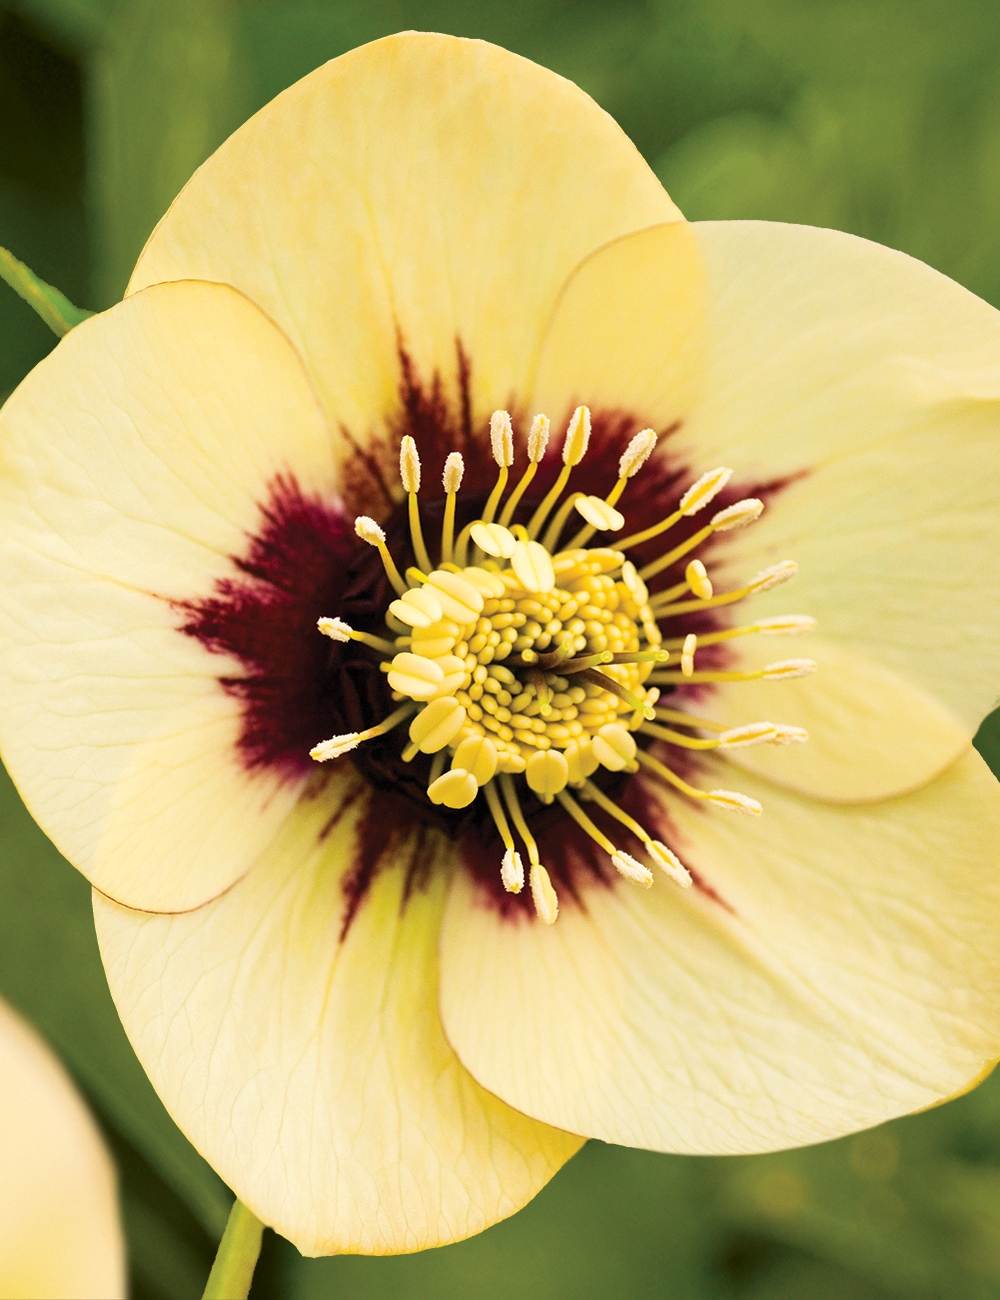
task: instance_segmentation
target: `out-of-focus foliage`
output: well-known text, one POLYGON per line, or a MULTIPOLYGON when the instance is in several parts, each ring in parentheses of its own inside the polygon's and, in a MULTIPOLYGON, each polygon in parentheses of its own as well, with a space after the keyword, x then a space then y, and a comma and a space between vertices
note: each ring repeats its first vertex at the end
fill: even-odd
MULTIPOLYGON (((493 39, 576 80, 617 117, 691 218, 755 217, 836 226, 912 252, 1000 306, 1000 7, 992 0, 519 0, 489 7, 471 0, 0 0, 0 241, 80 305, 98 308, 117 300, 147 233, 196 166, 246 116, 319 62, 391 31, 414 26, 493 39)), ((283 1300, 482 1297, 500 1300, 578 1300, 664 1296, 692 1300, 974 1300, 1000 1296, 1000 1078, 947 1106, 838 1143, 769 1157, 719 1160, 667 1157, 590 1144, 524 1212, 469 1242, 413 1257, 301 1261, 292 1248, 269 1235, 252 1295, 283 1300)), ((105 1125, 121 1167, 136 1300, 182 1300, 200 1295, 228 1204, 227 1190, 172 1125, 132 1055, 107 993, 93 935, 88 887, 45 840, 5 781, 0 790, 0 990, 43 1031, 80 1081, 105 1125)), ((0 284, 0 397, 54 344, 54 338, 13 293, 0 284)), ((1000 715, 993 716, 976 743, 1000 771, 1000 715)))

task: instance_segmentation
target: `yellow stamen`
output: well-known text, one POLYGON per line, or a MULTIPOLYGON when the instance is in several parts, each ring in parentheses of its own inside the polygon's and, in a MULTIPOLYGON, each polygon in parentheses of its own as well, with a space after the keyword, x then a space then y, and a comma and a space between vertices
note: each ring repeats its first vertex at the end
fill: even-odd
POLYGON ((718 607, 730 604, 749 596, 770 590, 793 577, 798 570, 795 561, 785 560, 760 572, 743 587, 715 595, 707 600, 698 599, 689 601, 673 603, 673 597, 685 589, 687 584, 657 594, 650 599, 650 605, 660 618, 691 611, 718 607))
POLYGON ((639 545, 661 534, 678 522, 683 517, 689 517, 707 505, 726 484, 733 473, 730 469, 719 468, 702 476, 682 497, 677 510, 658 524, 624 539, 620 544, 623 550, 639 545))
POLYGON ((504 526, 508 526, 524 493, 537 472, 538 465, 543 458, 548 444, 550 422, 545 415, 535 415, 528 436, 528 452, 529 464, 524 474, 507 501, 499 521, 504 526))
POLYGON ((441 563, 452 562, 456 495, 460 488, 464 473, 464 460, 458 452, 451 452, 446 459, 443 474, 443 485, 446 497, 442 527, 441 548, 441 563))
POLYGON ((672 670, 667 670, 650 676, 649 681, 657 685, 684 681, 696 682, 771 680, 782 680, 806 676, 816 671, 817 666, 814 661, 807 659, 791 659, 770 664, 758 670, 748 671, 696 671, 686 675, 672 670))
POLYGON ((509 467, 513 462, 513 436, 510 416, 506 411, 498 410, 491 415, 490 428, 491 448, 493 457, 499 467, 498 479, 488 499, 482 515, 482 521, 487 524, 493 521, 495 513, 508 479, 509 467))
POLYGON ((709 802, 732 811, 739 811, 754 815, 759 814, 762 810, 759 802, 738 792, 715 790, 707 792, 694 788, 653 756, 643 751, 639 751, 637 757, 639 762, 652 770, 679 790, 693 799, 709 802))
POLYGON ((563 492, 572 470, 582 459, 587 450, 591 429, 590 411, 586 406, 580 406, 575 410, 568 427, 562 451, 564 465, 554 485, 534 513, 527 529, 529 539, 535 539, 549 513, 563 492))
MULTIPOLYGON (((620 459, 618 480, 606 497, 603 504, 612 510, 620 498, 629 479, 635 476, 645 463, 655 447, 658 437, 653 429, 647 428, 634 435, 620 459)), ((582 510, 580 512, 588 522, 573 538, 569 544, 569 550, 585 546, 597 530, 609 527, 601 522, 599 517, 594 520, 582 510)), ((616 511, 614 513, 620 521, 613 530, 617 531, 624 526, 624 517, 616 511)))
POLYGON ((380 735, 386 734, 393 729, 414 712, 414 706, 408 702, 398 708, 380 723, 363 731, 337 736, 316 745, 310 752, 310 757, 319 762, 324 762, 341 756, 351 751, 364 741, 380 735))
POLYGON ((423 540, 419 511, 418 496, 421 479, 421 469, 419 456, 414 439, 407 435, 402 438, 400 449, 400 473, 404 490, 408 496, 408 510, 411 539, 418 566, 425 570, 431 569, 431 562, 423 540))
MULTIPOLYGON (((815 631, 816 620, 810 616, 800 615, 787 615, 757 620, 753 623, 714 633, 699 634, 698 641, 700 646, 712 645, 751 634, 774 635, 795 635, 815 631)), ((683 639, 673 639, 662 642, 665 648, 680 648, 683 639)))
POLYGON ((357 536, 367 543, 376 547, 378 550, 389 581, 400 596, 407 590, 407 586, 400 574, 385 543, 385 533, 375 521, 366 516, 358 516, 355 521, 355 529, 357 536))
POLYGON ((730 531, 750 523, 758 518, 763 509, 763 503, 754 497, 733 504, 717 513, 707 525, 667 553, 645 566, 639 571, 642 578, 647 580, 670 566, 685 554, 697 546, 713 533, 730 531))

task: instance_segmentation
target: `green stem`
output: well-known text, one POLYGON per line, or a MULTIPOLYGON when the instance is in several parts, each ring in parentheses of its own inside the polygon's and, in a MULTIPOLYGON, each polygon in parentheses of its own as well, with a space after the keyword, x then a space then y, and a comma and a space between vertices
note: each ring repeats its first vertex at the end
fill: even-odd
POLYGON ((57 289, 43 281, 6 249, 0 246, 0 277, 24 299, 60 338, 94 313, 75 306, 57 289))
POLYGON ((263 1225, 250 1210, 237 1199, 234 1203, 203 1295, 203 1300, 247 1300, 261 1247, 263 1225))

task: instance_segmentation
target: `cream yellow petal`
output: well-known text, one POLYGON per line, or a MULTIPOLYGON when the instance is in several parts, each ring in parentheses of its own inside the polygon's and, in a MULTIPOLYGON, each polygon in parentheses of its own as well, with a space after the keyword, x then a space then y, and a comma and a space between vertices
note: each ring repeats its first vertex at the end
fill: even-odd
POLYGON ((246 299, 226 286, 186 283, 151 288, 73 330, 21 385, 0 412, 0 740, 5 761, 37 821, 97 888, 122 901, 148 910, 180 910, 213 898, 244 873, 296 798, 295 785, 266 774, 248 777, 237 751, 242 708, 217 679, 243 674, 241 665, 181 634, 185 602, 212 596, 217 580, 239 576, 229 556, 244 553, 272 483, 291 463, 303 492, 334 488, 337 480, 325 424, 297 358, 278 330, 246 299))
POLYGON ((707 353, 702 399, 676 437, 675 451, 697 468, 725 462, 762 481, 803 475, 770 498, 761 521, 733 536, 726 563, 711 573, 719 587, 788 555, 801 565, 795 582, 758 598, 746 609, 750 619, 792 608, 817 617, 821 636, 914 684, 952 711, 970 736, 996 702, 1000 655, 1000 313, 933 270, 897 252, 838 232, 757 222, 695 225, 707 281, 707 353))
POLYGON ((704 274, 693 226, 680 222, 669 222, 623 236, 593 252, 575 269, 561 290, 543 345, 532 400, 533 409, 561 412, 580 400, 597 409, 626 410, 664 430, 685 417, 698 397, 703 359, 705 312, 704 274))
POLYGON ((0 1294, 6 1300, 115 1300, 126 1295, 126 1262, 114 1166, 101 1134, 69 1076, 41 1037, 0 999, 0 1294))
MULTIPOLYGON (((306 1254, 408 1252, 466 1237, 521 1208, 578 1148, 579 1139, 529 1120, 483 1090, 462 1068, 444 1036, 437 1007, 437 943, 447 878, 447 849, 427 838, 394 844, 341 940, 357 856, 374 817, 365 797, 352 803, 329 834, 330 799, 306 800, 254 871, 222 898, 197 911, 177 917, 144 917, 94 896, 97 930, 113 996, 138 1056, 175 1120, 243 1201, 306 1254)), ((484 1007, 491 1006, 492 990, 483 990, 484 1007)))
MULTIPOLYGON (((911 791, 931 780, 971 747, 969 732, 933 695, 897 673, 820 636, 809 636, 790 642, 771 637, 746 637, 733 642, 733 669, 757 670, 791 652, 814 659, 818 666, 817 674, 789 680, 759 680, 726 685, 691 707, 695 713, 737 726, 764 719, 805 728, 808 743, 785 745, 764 744, 725 752, 735 764, 808 796, 839 802, 865 802, 911 791)), ((724 781, 739 783, 735 773, 724 781)))
POLYGON ((470 361, 473 410, 481 417, 524 392, 556 294, 575 265, 598 246, 628 231, 679 218, 679 213, 619 126, 576 86, 539 66, 484 42, 413 32, 389 37, 336 58, 284 92, 224 144, 192 179, 156 229, 136 268, 130 290, 163 280, 192 277, 228 282, 245 292, 282 326, 305 359, 334 421, 362 441, 398 412, 399 339, 425 382, 439 369, 451 396, 458 375, 457 340, 470 361))
POLYGON ((497 923, 465 877, 456 877, 442 932, 441 995, 445 1029, 460 1058, 481 1083, 527 1114, 577 1132, 628 1145, 695 1153, 756 1152, 821 1141, 930 1105, 969 1087, 1000 1057, 1000 786, 974 750, 915 794, 863 806, 817 805, 746 776, 739 787, 766 803, 761 818, 741 819, 670 800, 671 845, 721 901, 698 888, 681 891, 661 875, 648 892, 622 884, 587 890, 584 909, 567 902, 554 926, 497 923), (489 1014, 483 1014, 479 989, 494 989, 489 1014))

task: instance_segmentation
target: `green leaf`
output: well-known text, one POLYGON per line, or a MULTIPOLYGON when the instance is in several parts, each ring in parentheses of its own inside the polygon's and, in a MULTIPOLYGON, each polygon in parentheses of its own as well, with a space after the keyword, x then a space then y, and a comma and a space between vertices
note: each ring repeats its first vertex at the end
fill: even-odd
POLYGON ((5 248, 0 245, 0 277, 26 301, 49 327, 60 337, 92 315, 90 311, 76 307, 60 291, 39 278, 24 264, 5 248))

